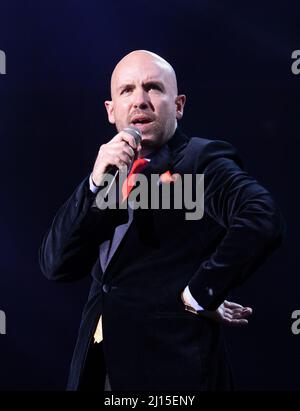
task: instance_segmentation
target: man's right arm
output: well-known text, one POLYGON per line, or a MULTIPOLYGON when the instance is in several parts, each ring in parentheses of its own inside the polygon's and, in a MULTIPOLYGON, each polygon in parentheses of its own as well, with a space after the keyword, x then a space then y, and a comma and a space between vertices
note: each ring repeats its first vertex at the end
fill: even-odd
POLYGON ((98 256, 100 237, 104 230, 100 226, 106 211, 93 210, 91 206, 97 195, 90 190, 89 181, 89 177, 86 177, 76 189, 71 196, 62 206, 57 213, 50 228, 44 238, 39 251, 39 260, 42 271, 47 278, 53 280, 73 281, 88 275, 98 256))
MULTIPOLYGON (((108 216, 110 209, 100 210, 92 205, 95 200, 99 186, 101 186, 104 175, 112 165, 118 168, 129 166, 135 154, 134 150, 140 150, 142 146, 137 147, 134 137, 122 130, 109 143, 101 145, 93 169, 92 174, 81 183, 68 200, 59 210, 55 217, 49 230, 44 239, 39 252, 39 260, 42 271, 47 278, 53 280, 74 281, 89 274, 99 255, 99 246, 104 239, 110 237, 109 228, 110 220, 108 216)), ((116 213, 114 213, 114 219, 116 224, 116 213)))

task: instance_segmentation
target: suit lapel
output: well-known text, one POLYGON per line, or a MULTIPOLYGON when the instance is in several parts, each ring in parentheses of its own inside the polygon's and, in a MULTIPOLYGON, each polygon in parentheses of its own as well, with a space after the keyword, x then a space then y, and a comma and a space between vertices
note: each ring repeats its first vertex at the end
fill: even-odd
POLYGON ((148 165, 144 168, 143 173, 146 177, 151 176, 151 174, 159 174, 159 175, 170 169, 172 165, 172 159, 171 152, 168 146, 169 145, 164 145, 158 150, 152 158, 148 165))
MULTIPOLYGON (((160 175, 169 170, 172 172, 173 164, 176 164, 181 156, 181 149, 189 139, 177 129, 173 137, 154 154, 150 161, 143 170, 143 174, 148 178, 150 178, 152 174, 160 175)), ((120 246, 124 240, 127 234, 132 222, 135 217, 135 210, 129 210, 128 222, 115 228, 114 236, 117 235, 113 242, 111 240, 100 245, 100 261, 103 272, 106 275, 110 268, 118 253, 117 252, 120 246)))

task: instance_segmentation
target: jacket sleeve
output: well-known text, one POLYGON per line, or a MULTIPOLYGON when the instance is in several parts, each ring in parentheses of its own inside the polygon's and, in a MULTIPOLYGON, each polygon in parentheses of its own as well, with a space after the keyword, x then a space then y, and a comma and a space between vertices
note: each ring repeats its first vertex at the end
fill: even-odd
MULTIPOLYGON (((210 161, 203 166, 199 160, 198 173, 204 173, 204 182, 205 186, 204 199, 205 213, 225 229, 225 235, 211 256, 202 263, 190 280, 188 285, 192 295, 203 308, 214 311, 224 300, 232 288, 243 283, 249 275, 255 271, 280 244, 285 230, 285 224, 278 208, 269 192, 259 184, 243 170, 235 159, 234 148, 228 143, 220 142, 222 151, 233 154, 226 156, 212 156, 210 161), (224 151, 224 143, 227 149, 224 151)), ((213 142, 205 149, 210 152, 218 153, 218 142, 213 142)), ((203 158, 210 157, 204 154, 203 158)))
POLYGON ((99 248, 99 244, 103 235, 103 225, 100 226, 107 210, 101 210, 91 207, 95 199, 96 195, 90 191, 88 178, 87 176, 57 213, 50 228, 44 238, 39 251, 39 260, 42 271, 47 278, 53 280, 74 281, 84 277, 90 273, 92 267, 98 258, 99 248))

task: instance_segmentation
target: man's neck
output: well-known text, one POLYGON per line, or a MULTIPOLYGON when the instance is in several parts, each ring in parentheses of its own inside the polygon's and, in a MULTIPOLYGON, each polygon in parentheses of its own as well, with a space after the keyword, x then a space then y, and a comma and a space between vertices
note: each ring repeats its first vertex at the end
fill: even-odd
POLYGON ((142 147, 142 148, 139 154, 139 157, 144 157, 144 158, 149 156, 151 158, 163 145, 168 143, 168 141, 174 136, 175 132, 176 134, 177 126, 174 131, 165 141, 161 146, 157 147, 152 147, 146 146, 142 147))

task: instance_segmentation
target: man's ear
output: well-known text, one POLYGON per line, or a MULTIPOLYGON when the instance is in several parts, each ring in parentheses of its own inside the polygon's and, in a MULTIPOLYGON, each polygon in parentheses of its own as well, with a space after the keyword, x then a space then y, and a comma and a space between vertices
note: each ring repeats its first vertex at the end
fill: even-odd
POLYGON ((105 101, 104 103, 107 111, 108 119, 111 124, 115 124, 114 109, 113 105, 113 101, 105 101))
POLYGON ((184 95, 178 95, 176 98, 175 102, 176 106, 176 119, 180 120, 183 117, 184 107, 186 100, 186 96, 184 95))

